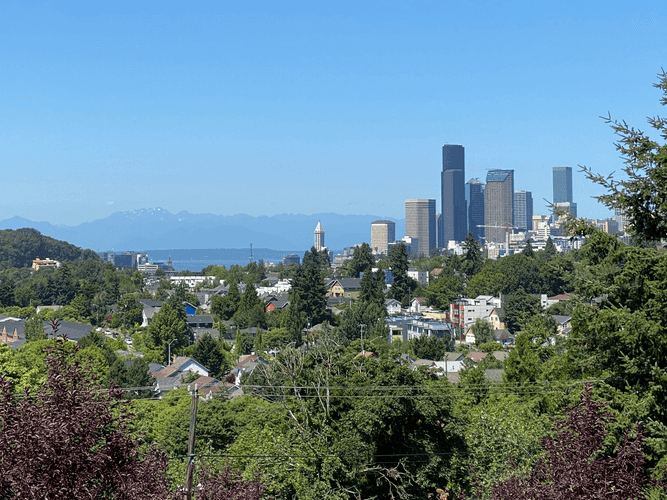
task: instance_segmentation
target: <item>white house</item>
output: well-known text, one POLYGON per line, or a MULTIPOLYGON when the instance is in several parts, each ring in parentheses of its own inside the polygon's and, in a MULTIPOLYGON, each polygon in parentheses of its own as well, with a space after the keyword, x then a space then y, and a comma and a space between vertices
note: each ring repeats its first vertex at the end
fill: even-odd
POLYGON ((428 286, 429 282, 429 273, 426 271, 420 271, 415 268, 411 267, 407 271, 407 275, 411 278, 419 282, 421 285, 428 286))

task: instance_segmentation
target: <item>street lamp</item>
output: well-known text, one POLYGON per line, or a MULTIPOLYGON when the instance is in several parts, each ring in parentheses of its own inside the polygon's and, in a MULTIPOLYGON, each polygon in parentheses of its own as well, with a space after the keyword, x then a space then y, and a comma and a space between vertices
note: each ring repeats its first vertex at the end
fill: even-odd
POLYGON ((168 348, 168 366, 170 366, 171 362, 171 344, 178 339, 174 338, 170 343, 169 341, 168 348))

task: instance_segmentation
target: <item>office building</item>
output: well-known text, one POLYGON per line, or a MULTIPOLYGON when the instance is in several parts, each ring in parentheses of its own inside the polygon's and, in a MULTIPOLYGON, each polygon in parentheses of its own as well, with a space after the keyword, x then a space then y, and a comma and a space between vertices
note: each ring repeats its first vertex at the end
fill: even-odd
POLYGON ((371 246, 372 252, 376 255, 387 255, 389 244, 395 242, 395 222, 388 220, 378 220, 371 223, 371 246))
POLYGON ((320 221, 319 220, 314 233, 314 243, 315 249, 319 252, 325 248, 324 239, 324 235, 325 233, 320 221))
POLYGON ((442 216, 439 212, 436 212, 436 244, 439 249, 445 248, 446 243, 444 240, 444 220, 442 216))
POLYGON ((406 235, 419 240, 418 250, 417 254, 426 256, 430 255, 430 250, 436 247, 436 233, 435 200, 431 199, 409 199, 405 201, 406 215, 406 235))
POLYGON ((487 174, 485 193, 485 239, 486 243, 505 243, 509 239, 506 231, 512 231, 513 221, 514 179, 514 170, 490 170, 487 174))
POLYGON ((465 162, 464 147, 460 145, 453 145, 445 144, 442 148, 442 160, 443 166, 441 176, 441 211, 443 231, 442 242, 443 248, 451 240, 459 242, 464 240, 467 233, 467 223, 465 193, 465 162))
POLYGON ((532 192, 520 190, 514 192, 514 226, 520 231, 527 231, 532 229, 533 205, 532 192))
POLYGON ((473 237, 480 242, 484 237, 484 227, 479 227, 485 224, 484 216, 485 210, 484 206, 485 202, 484 197, 485 185, 475 178, 468 181, 465 186, 465 196, 467 208, 468 220, 468 231, 473 233, 473 237))
MULTIPOLYGON (((557 210, 563 210, 570 213, 575 217, 577 217, 577 204, 570 202, 556 202, 553 207, 557 210)), ((566 219, 560 215, 557 219, 558 221, 562 222, 566 219)))
POLYGON ((572 167, 553 167, 553 203, 573 203, 572 186, 572 167))
POLYGON ((300 259, 299 255, 295 254, 288 254, 290 255, 283 256, 282 259, 282 263, 284 266, 288 266, 292 264, 300 265, 300 259))

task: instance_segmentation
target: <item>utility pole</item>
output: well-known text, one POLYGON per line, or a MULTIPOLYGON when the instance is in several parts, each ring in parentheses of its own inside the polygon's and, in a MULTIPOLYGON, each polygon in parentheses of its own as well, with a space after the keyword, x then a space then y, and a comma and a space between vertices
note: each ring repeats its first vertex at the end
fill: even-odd
POLYGON ((172 365, 171 364, 171 344, 178 339, 174 338, 170 343, 169 341, 168 348, 168 366, 172 365))
POLYGON ((363 324, 360 324, 361 335, 362 353, 365 358, 365 351, 363 341, 363 333, 364 327, 367 325, 363 324))
POLYGON ((194 466, 194 452, 196 423, 196 419, 198 400, 198 384, 195 384, 193 391, 190 391, 190 386, 188 386, 188 391, 192 396, 189 437, 188 446, 188 461, 186 485, 186 496, 187 500, 192 500, 192 489, 194 466))

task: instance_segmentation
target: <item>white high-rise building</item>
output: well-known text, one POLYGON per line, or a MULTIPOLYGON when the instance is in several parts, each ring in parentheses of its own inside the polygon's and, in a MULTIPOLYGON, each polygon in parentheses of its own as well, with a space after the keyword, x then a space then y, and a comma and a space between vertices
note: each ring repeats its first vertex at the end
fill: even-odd
POLYGON ((324 236, 325 232, 322 226, 319 220, 314 232, 314 244, 315 248, 318 252, 322 251, 325 247, 324 240, 324 236))

